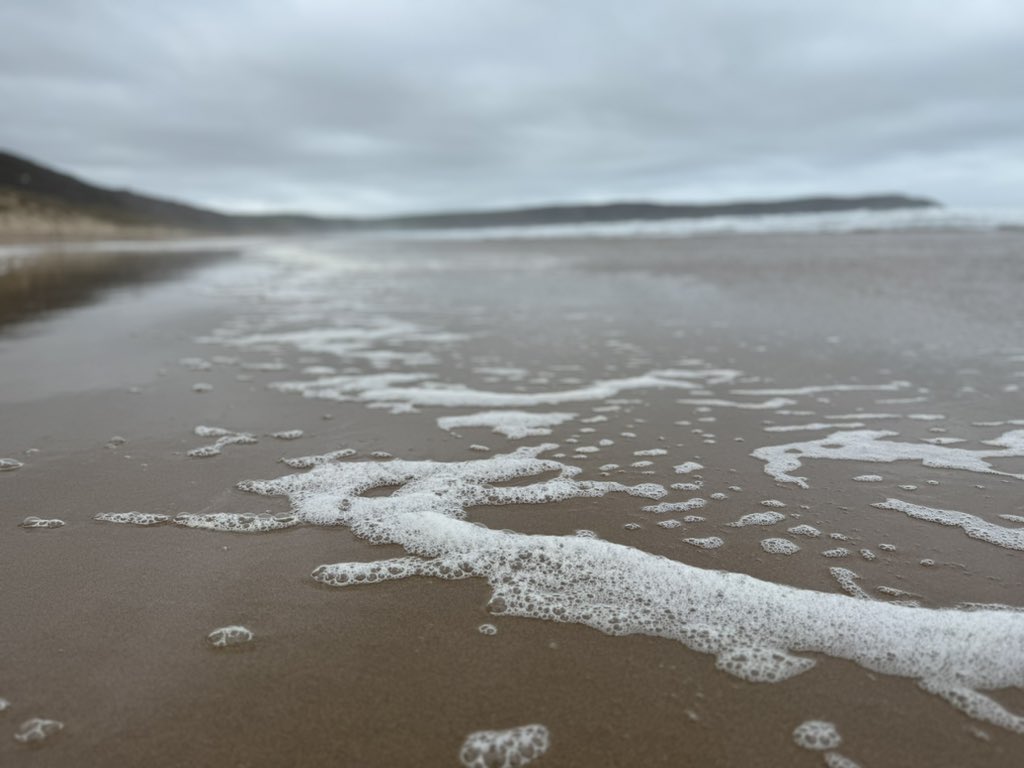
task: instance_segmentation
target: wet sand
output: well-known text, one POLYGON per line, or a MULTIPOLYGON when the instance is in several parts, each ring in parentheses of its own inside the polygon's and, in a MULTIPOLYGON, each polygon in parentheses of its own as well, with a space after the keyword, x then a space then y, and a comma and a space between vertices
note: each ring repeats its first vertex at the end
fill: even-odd
MULTIPOLYGON (((796 747, 790 734, 805 719, 829 719, 844 736, 840 752, 862 765, 1018 766, 1024 758, 1024 736, 967 717, 914 683, 819 654, 814 669, 779 684, 752 684, 715 669, 715 659, 665 638, 606 635, 584 626, 491 614, 486 582, 415 578, 339 590, 309 577, 319 564, 401 557, 396 545, 372 546, 342 528, 307 525, 267 534, 232 534, 166 525, 146 528, 93 521, 95 513, 136 510, 161 514, 288 511, 288 499, 245 494, 235 483, 294 473, 278 459, 352 448, 363 462, 376 450, 409 460, 465 461, 544 442, 556 442, 583 479, 670 484, 702 478, 700 491, 672 491, 667 502, 726 493, 694 512, 708 519, 667 530, 656 523, 684 515, 643 512, 650 501, 619 494, 554 503, 472 508, 468 517, 493 529, 571 536, 579 529, 674 560, 822 592, 842 592, 828 568, 848 567, 877 600, 879 584, 914 592, 925 609, 977 602, 1022 606, 1020 553, 968 537, 961 531, 870 506, 889 497, 965 512, 1011 527, 999 514, 1024 515, 1019 480, 899 462, 804 460, 809 490, 775 481, 749 453, 758 447, 824 438, 829 431, 767 432, 765 426, 809 423, 852 412, 900 414, 866 426, 897 432, 900 442, 951 435, 973 450, 1014 426, 982 427, 976 423, 1024 419, 1020 233, 901 233, 493 242, 280 241, 228 258, 148 253, 154 268, 129 281, 95 266, 88 293, 39 278, 45 262, 24 260, 0 285, 34 285, 15 310, 7 303, 0 335, 0 454, 25 464, 0 476, 0 696, 12 703, 0 716, 0 763, 37 766, 180 765, 458 765, 459 746, 470 732, 541 722, 551 732, 551 746, 537 766, 732 765, 823 765, 821 754, 796 747), (795 396, 792 406, 760 410, 678 403, 712 396, 656 387, 526 410, 577 412, 549 436, 512 440, 483 428, 439 429, 436 418, 487 409, 424 407, 406 414, 275 391, 267 383, 316 379, 302 368, 318 364, 365 373, 420 372, 486 391, 551 392, 680 365, 692 357, 742 376, 711 394, 746 402, 768 398, 730 394, 730 390, 910 382, 896 391, 858 390, 795 396), (399 357, 313 352, 283 343, 242 347, 196 342, 219 328, 252 332, 269 321, 268 330, 415 323, 420 328, 371 347, 399 357), (251 432, 259 443, 227 446, 218 457, 189 458, 186 451, 213 441, 192 434, 198 424, 251 432), (63 731, 35 747, 10 738, 20 722, 34 716, 60 719, 63 731), (211 650, 205 634, 229 623, 249 626, 257 639, 241 649, 211 650), (728 526, 772 498, 790 519, 769 528, 728 526), (786 536, 802 547, 794 556, 769 555, 758 544, 767 536, 786 536), (17 525, 28 515, 65 520, 62 528, 26 531, 17 525), (720 550, 699 550, 681 539, 718 535, 727 542, 720 550), (787 536, 786 528, 803 522, 822 530, 821 539, 787 536), (705 465, 692 476, 672 471, 685 460, 705 465), (837 545, 853 554, 835 561, 819 553, 837 545), (594 454, 573 453, 602 439, 615 440, 594 454), (291 442, 268 436, 291 428, 305 433, 291 442), (882 475, 882 483, 853 482, 862 474, 882 475), (282 370, 260 370, 251 364, 280 361, 282 370), (642 458, 633 452, 659 448, 667 454, 642 458), (477 632, 483 622, 496 624, 494 637, 477 632)), ((1010 710, 1024 713, 1024 691, 993 692, 1010 710)), ((1024 458, 993 461, 1006 472, 1024 473, 1024 458)))

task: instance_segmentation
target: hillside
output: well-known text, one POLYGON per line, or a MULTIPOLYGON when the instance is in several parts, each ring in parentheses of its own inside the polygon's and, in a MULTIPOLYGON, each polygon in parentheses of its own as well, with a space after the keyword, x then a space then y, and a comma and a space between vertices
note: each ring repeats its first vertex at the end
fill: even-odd
POLYGON ((356 219, 289 215, 234 215, 131 192, 99 187, 11 154, 0 152, 0 238, 201 234, 246 234, 336 230, 350 231, 423 228, 495 227, 711 217, 934 207, 935 201, 899 195, 880 195, 860 197, 817 197, 775 201, 750 201, 720 204, 690 205, 643 203, 617 203, 594 205, 563 205, 477 212, 456 212, 356 219))

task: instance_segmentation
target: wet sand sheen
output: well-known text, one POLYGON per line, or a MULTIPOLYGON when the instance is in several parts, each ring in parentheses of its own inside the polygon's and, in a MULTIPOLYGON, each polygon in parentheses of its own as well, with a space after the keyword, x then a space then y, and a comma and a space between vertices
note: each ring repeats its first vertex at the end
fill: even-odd
MULTIPOLYGON (((915 393, 926 386, 928 402, 904 407, 947 415, 941 426, 973 449, 1009 428, 972 427, 972 422, 1020 417, 1019 395, 1004 390, 1020 366, 1002 337, 1002 325, 1013 318, 963 312, 962 335, 928 337, 908 278, 907 299, 887 319, 896 330, 882 340, 850 324, 845 307, 873 283, 877 264, 920 280, 914 248, 957 270, 956 255, 966 246, 991 250, 988 291, 997 298, 1013 239, 949 236, 723 238, 647 245, 628 264, 610 261, 608 244, 346 245, 351 318, 401 317, 434 330, 468 334, 457 344, 422 342, 389 348, 431 352, 434 366, 401 366, 489 391, 560 391, 677 365, 681 357, 762 379, 749 387, 910 380, 910 393, 850 391, 802 398, 791 410, 815 410, 814 417, 677 403, 689 393, 664 389, 621 392, 610 399, 635 400, 606 413, 610 421, 585 425, 608 398, 538 409, 580 413, 580 420, 554 425, 552 437, 509 440, 487 428, 460 427, 449 433, 437 427, 437 417, 481 410, 424 408, 421 413, 391 414, 362 403, 313 400, 266 389, 265 383, 301 378, 302 360, 374 372, 370 358, 339 360, 281 345, 275 351, 199 346, 192 339, 231 324, 233 317, 280 319, 280 302, 222 292, 204 303, 183 302, 173 323, 111 334, 96 350, 103 363, 158 349, 160 362, 116 388, 70 384, 35 398, 26 386, 3 393, 3 455, 16 455, 26 466, 2 476, 4 659, 0 695, 13 702, 1 718, 12 729, 28 716, 57 717, 66 729, 34 750, 0 738, 0 755, 33 764, 284 764, 300 753, 309 764, 457 765, 461 743, 471 731, 543 723, 551 733, 551 748, 537 765, 821 764, 821 756, 795 747, 790 734, 797 725, 814 717, 835 722, 845 739, 841 751, 863 764, 1017 764, 1021 737, 969 719, 908 681, 819 656, 818 665, 779 685, 754 685, 723 674, 713 660, 671 641, 643 636, 608 637, 585 627, 493 615, 486 610, 490 589, 480 580, 445 582, 420 578, 341 590, 316 585, 312 570, 325 562, 367 561, 404 555, 399 547, 370 547, 341 528, 296 528, 259 536, 194 531, 171 525, 142 529, 92 521, 95 513, 288 512, 283 498, 256 497, 233 488, 241 480, 294 473, 276 460, 353 447, 356 461, 385 450, 404 460, 468 461, 490 455, 469 448, 482 443, 493 452, 556 441, 585 479, 668 485, 692 479, 671 468, 699 459, 704 488, 671 493, 669 501, 727 493, 728 498, 709 501, 705 521, 663 530, 648 501, 616 495, 549 504, 470 509, 470 518, 491 528, 571 536, 578 529, 700 567, 748 573, 759 578, 823 592, 841 592, 828 567, 842 565, 860 574, 865 589, 887 584, 919 595, 928 608, 969 601, 1019 604, 1019 554, 871 505, 890 497, 999 519, 1001 513, 1021 513, 1014 484, 981 475, 923 468, 915 462, 884 464, 806 459, 809 491, 776 483, 749 453, 758 447, 819 437, 763 432, 765 418, 781 424, 894 408, 876 401, 915 393), (795 254, 759 286, 766 304, 791 299, 781 314, 760 314, 748 301, 756 279, 708 260, 708 252, 733 254, 737 263, 789 249, 795 254), (184 454, 207 441, 191 433, 201 423, 255 433, 258 444, 227 446, 219 457, 189 460, 184 454), (840 269, 865 273, 858 289, 802 270, 809 253, 849 254, 840 269), (729 528, 742 515, 778 498, 800 517, 766 528, 729 528), (206 634, 217 627, 239 623, 256 633, 253 646, 221 654, 206 647, 206 634), (234 355, 248 361, 283 360, 289 371, 246 370, 236 363, 195 371, 177 363, 187 357, 234 355), (510 382, 482 372, 489 365, 548 372, 549 383, 510 382), (62 530, 22 531, 15 526, 28 514, 65 519, 62 530), (786 558, 762 551, 766 536, 789 536, 802 551, 786 558), (380 272, 415 256, 431 261, 402 282, 380 272), (720 535, 727 543, 719 551, 691 548, 682 537, 720 535), (786 527, 808 522, 824 531, 817 541, 786 535, 786 527), (847 546, 855 554, 834 563, 819 553, 833 546, 847 546), (615 440, 583 458, 572 459, 574 446, 596 445, 601 438, 615 440), (295 442, 269 438, 269 432, 302 428, 295 442), (615 462, 628 471, 603 478, 596 467, 615 462), (537 280, 537 259, 563 259, 537 280), (817 302, 830 293, 834 313, 817 315, 817 302), (813 282, 818 297, 797 302, 798 290, 813 282), (527 288, 537 289, 527 314, 520 305, 527 288), (509 265, 508 249, 525 249, 524 260, 509 265), (882 475, 883 483, 852 482, 860 474, 882 475), (880 557, 866 562, 856 552, 870 546, 880 557), (111 435, 125 435, 125 445, 104 448, 111 435), (484 621, 499 631, 491 638, 476 631, 484 621), (894 541, 898 551, 885 555, 878 543, 894 541), (212 383, 212 391, 195 394, 191 385, 212 383), (665 447, 665 457, 633 452, 665 447)), ((34 326, 28 338, 7 337, 0 355, 59 348, 88 315, 115 315, 157 295, 190 295, 198 281, 236 287, 231 270, 200 273, 140 297, 116 294, 97 305, 34 326)), ((936 423, 903 420, 895 428, 904 440, 935 436, 936 423)), ((1024 712, 1020 690, 996 691, 996 699, 1024 712)), ((1021 460, 997 460, 1005 471, 1021 472, 1021 460)))

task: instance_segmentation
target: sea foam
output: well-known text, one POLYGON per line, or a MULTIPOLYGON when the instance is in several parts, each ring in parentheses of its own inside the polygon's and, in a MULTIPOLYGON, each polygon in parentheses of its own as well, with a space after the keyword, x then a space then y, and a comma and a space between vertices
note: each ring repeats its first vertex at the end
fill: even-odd
POLYGON ((551 435, 551 427, 559 425, 577 417, 576 413, 560 412, 536 413, 514 410, 505 411, 488 411, 458 416, 450 416, 438 418, 438 426, 447 431, 464 427, 490 427, 493 432, 504 435, 510 439, 522 439, 528 437, 551 435))
POLYGON ((504 730, 481 731, 470 734, 465 740, 459 754, 460 762, 467 768, 514 768, 525 766, 544 754, 549 749, 550 737, 548 729, 544 725, 532 724, 504 730))
POLYGON ((993 440, 982 442, 986 445, 995 446, 995 450, 974 450, 929 444, 896 442, 883 439, 899 435, 894 431, 855 430, 835 433, 819 440, 762 447, 753 451, 751 455, 765 462, 764 471, 778 481, 796 484, 803 488, 808 488, 807 478, 789 474, 801 466, 803 460, 808 458, 887 463, 904 460, 916 460, 928 467, 962 470, 1024 479, 1024 474, 1001 473, 986 460, 996 458, 1024 458, 1024 430, 1010 431, 993 440))
POLYGON ((327 463, 273 480, 243 482, 239 487, 259 494, 288 496, 295 515, 305 522, 325 525, 344 524, 369 542, 401 544, 408 556, 371 563, 342 563, 318 567, 313 577, 327 584, 344 586, 416 576, 486 579, 493 593, 488 608, 494 613, 584 624, 612 635, 645 634, 673 639, 696 651, 716 656, 717 668, 751 682, 777 682, 810 670, 817 661, 800 653, 822 654, 851 661, 879 673, 910 678, 971 716, 1024 734, 1024 721, 982 691, 1024 686, 1024 614, 992 610, 959 611, 917 608, 795 588, 739 574, 703 569, 602 540, 572 536, 544 536, 494 530, 464 520, 468 509, 478 505, 549 502, 616 492, 647 495, 653 488, 576 480, 579 469, 539 457, 549 444, 480 460, 460 462, 410 461, 327 463), (513 487, 492 484, 557 471, 558 477, 513 487), (364 492, 381 486, 400 486, 390 496, 366 497, 364 492))

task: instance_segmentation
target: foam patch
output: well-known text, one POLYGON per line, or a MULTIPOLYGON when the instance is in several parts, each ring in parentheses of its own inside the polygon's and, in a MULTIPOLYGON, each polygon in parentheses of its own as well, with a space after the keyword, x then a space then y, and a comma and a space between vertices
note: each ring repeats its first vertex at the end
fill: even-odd
POLYGON ((27 516, 18 526, 30 529, 49 529, 61 527, 65 525, 65 521, 58 519, 46 519, 35 516, 27 516))
POLYGON ((644 496, 659 488, 577 480, 580 469, 538 457, 548 445, 472 461, 333 462, 272 480, 243 482, 239 487, 259 494, 288 496, 294 515, 307 524, 345 525, 368 542, 399 544, 409 554, 389 561, 324 565, 315 572, 322 581, 345 586, 416 576, 485 579, 493 592, 487 608, 493 613, 583 624, 612 635, 642 634, 673 639, 698 652, 714 655, 722 669, 748 680, 772 681, 808 671, 816 662, 799 654, 810 653, 846 659, 874 672, 910 678, 978 719, 1024 733, 1024 721, 981 692, 1024 685, 1024 613, 991 610, 965 611, 918 608, 790 587, 740 574, 703 569, 596 538, 532 535, 490 529, 463 519, 474 506, 548 502, 619 492, 644 496), (494 484, 556 472, 554 477, 515 487, 494 484), (385 486, 397 486, 390 496, 365 496, 366 491, 385 486))
POLYGON ((703 549, 717 549, 724 545, 724 540, 716 536, 699 538, 695 537, 683 538, 684 542, 703 549))
POLYGON ((488 411, 458 416, 441 417, 437 419, 438 426, 447 431, 467 427, 490 427, 492 432, 505 435, 508 439, 521 439, 529 437, 550 435, 553 427, 571 420, 578 415, 574 413, 561 412, 535 413, 515 410, 488 411))
POLYGON ((254 435, 243 432, 236 432, 222 428, 201 425, 194 428, 194 434, 200 437, 217 438, 214 443, 189 450, 186 454, 190 457, 203 458, 219 455, 225 446, 239 444, 245 445, 258 443, 254 435))
POLYGON ((807 478, 789 474, 801 466, 803 460, 808 458, 888 463, 906 460, 917 460, 927 467, 961 470, 1024 479, 1024 474, 1005 473, 996 469, 986 460, 996 458, 1024 458, 1024 430, 1008 431, 998 438, 983 443, 997 448, 993 450, 975 450, 918 443, 906 443, 884 440, 899 434, 891 431, 858 430, 835 433, 819 440, 758 448, 750 455, 765 462, 764 471, 779 482, 793 483, 803 488, 808 488, 807 478))
POLYGON ((574 402, 606 400, 626 391, 650 389, 694 389, 700 386, 728 382, 740 375, 738 371, 722 369, 664 369, 651 371, 639 376, 599 381, 575 389, 529 393, 484 391, 460 385, 430 381, 428 387, 424 382, 430 376, 415 374, 346 375, 304 381, 278 382, 270 386, 281 391, 301 394, 306 397, 344 401, 353 399, 385 407, 413 408, 419 406, 450 407, 515 408, 555 405, 574 402))
POLYGON ((765 538, 760 543, 762 549, 769 554, 790 555, 800 551, 800 547, 796 544, 784 538, 765 538))
POLYGON ((959 527, 970 537, 1008 549, 1024 551, 1024 528, 1011 528, 992 523, 970 513, 928 507, 890 498, 885 501, 871 505, 877 508, 901 512, 913 518, 953 527, 959 527))
POLYGON ((467 768, 515 768, 529 764, 547 752, 550 745, 550 734, 544 725, 532 724, 505 730, 481 731, 470 734, 465 740, 459 754, 460 763, 467 768))
POLYGON ((819 751, 832 750, 839 746, 842 740, 837 728, 833 723, 819 720, 811 720, 803 722, 792 732, 793 739, 796 745, 808 750, 819 751))
POLYGON ((232 625, 213 630, 207 637, 209 644, 216 648, 223 648, 239 646, 247 644, 253 641, 255 633, 243 626, 237 625, 232 625))
POLYGON ((776 512, 758 512, 744 515, 736 521, 728 524, 731 527, 768 526, 775 524, 786 518, 784 514, 776 512))
POLYGON ((126 524, 142 526, 149 526, 162 524, 170 521, 170 517, 166 515, 151 513, 142 513, 134 511, 119 513, 99 513, 94 516, 94 520, 119 524, 126 524))
POLYGON ((39 718, 32 718, 23 722, 15 733, 14 738, 17 742, 29 744, 41 742, 54 736, 64 728, 64 724, 58 720, 39 718))
POLYGON ((293 527, 299 523, 297 516, 288 514, 272 516, 268 515, 221 513, 212 513, 208 514, 184 514, 174 517, 174 523, 186 527, 216 531, 242 533, 263 533, 293 527))

